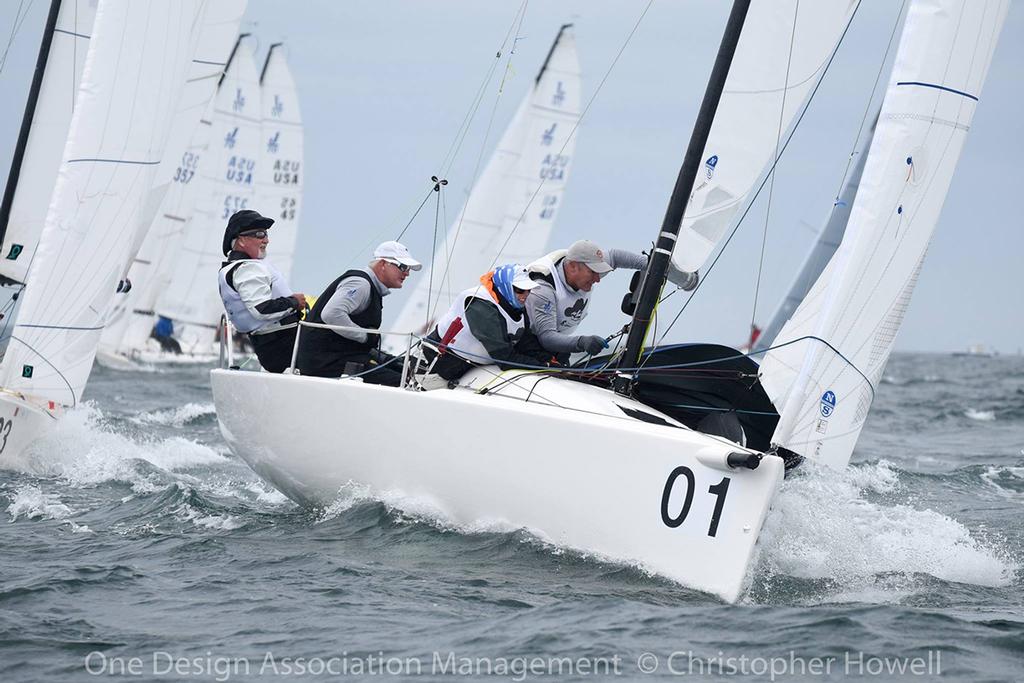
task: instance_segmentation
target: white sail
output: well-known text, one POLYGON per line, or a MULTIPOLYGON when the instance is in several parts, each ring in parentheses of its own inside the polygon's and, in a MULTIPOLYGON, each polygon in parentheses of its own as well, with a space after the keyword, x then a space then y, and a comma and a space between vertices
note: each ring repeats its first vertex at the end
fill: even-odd
POLYGON ((751 351, 755 353, 768 349, 782 328, 799 306, 836 251, 843 237, 864 169, 867 144, 864 149, 856 154, 857 158, 849 178, 833 206, 828 219, 816 238, 788 292, 763 329, 751 351))
POLYGON ((101 337, 100 348, 102 353, 131 357, 145 348, 156 318, 153 310, 157 297, 168 286, 175 258, 180 247, 185 225, 194 210, 199 182, 196 173, 209 140, 213 97, 235 41, 247 0, 219 0, 206 9, 203 26, 175 117, 164 157, 156 172, 157 184, 170 184, 161 205, 128 272, 133 287, 127 294, 117 297, 114 310, 101 337))
POLYGON ((102 329, 113 301, 117 283, 132 258, 137 232, 147 227, 146 214, 157 202, 153 176, 161 160, 199 32, 204 4, 201 0, 157 0, 130 3, 102 0, 98 8, 78 97, 52 199, 9 346, 0 369, 0 387, 64 405, 76 406, 86 383, 102 329))
POLYGON ((421 333, 437 315, 447 310, 453 295, 476 282, 494 264, 531 261, 543 254, 560 207, 571 165, 576 138, 570 135, 579 121, 580 73, 573 32, 563 26, 531 91, 524 99, 471 192, 461 212, 436 250, 430 271, 418 275, 416 288, 391 329, 421 333))
POLYGON ((185 352, 211 353, 218 322, 222 314, 222 306, 216 285, 216 276, 223 258, 221 243, 228 217, 240 209, 254 208, 255 184, 261 137, 259 77, 251 51, 243 41, 235 51, 216 96, 209 147, 199 171, 202 193, 186 228, 178 263, 168 288, 156 303, 156 314, 174 320, 177 336, 185 352))
POLYGON ((762 383, 782 416, 772 441, 783 447, 837 467, 848 463, 904 315, 974 113, 1008 5, 1005 0, 914 0, 907 16, 893 70, 858 193, 842 243, 826 269, 778 337, 761 370, 762 383))
POLYGON ((60 5, 30 127, 27 132, 23 161, 15 185, 9 185, 10 212, 0 249, 0 278, 18 282, 24 281, 46 219, 48 206, 62 157, 91 34, 96 10, 96 0, 67 0, 60 5))
POLYGON ((698 172, 673 254, 674 265, 685 271, 696 271, 702 266, 726 232, 737 212, 774 162, 777 149, 821 77, 859 0, 773 0, 751 4, 703 155, 705 164, 698 172))
POLYGON ((257 194, 260 204, 254 208, 275 221, 271 235, 273 260, 275 266, 289 281, 298 233, 304 175, 303 160, 303 130, 297 91, 283 51, 278 43, 270 47, 260 78, 262 93, 262 128, 261 155, 257 177, 257 194))

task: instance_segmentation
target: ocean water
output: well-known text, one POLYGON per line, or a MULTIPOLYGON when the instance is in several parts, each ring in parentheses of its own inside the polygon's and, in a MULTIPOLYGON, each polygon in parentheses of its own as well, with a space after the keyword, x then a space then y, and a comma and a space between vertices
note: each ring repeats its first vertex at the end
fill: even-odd
POLYGON ((407 500, 375 500, 357 490, 343 491, 327 510, 302 510, 265 484, 229 452, 220 438, 205 369, 126 373, 96 369, 88 389, 89 406, 69 416, 52 436, 0 472, 0 675, 4 681, 337 679, 350 680, 635 680, 684 678, 714 680, 938 680, 1010 681, 1024 679, 1024 357, 958 358, 945 355, 897 354, 892 359, 850 468, 839 474, 807 468, 786 482, 769 518, 744 598, 733 606, 631 567, 598 561, 508 528, 460 528, 407 500))

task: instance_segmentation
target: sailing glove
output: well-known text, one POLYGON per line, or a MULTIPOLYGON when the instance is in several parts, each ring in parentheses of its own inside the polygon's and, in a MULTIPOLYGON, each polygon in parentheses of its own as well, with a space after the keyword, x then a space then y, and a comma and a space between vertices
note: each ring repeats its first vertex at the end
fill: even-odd
POLYGON ((586 335, 577 338, 576 347, 578 351, 584 351, 590 355, 595 355, 608 348, 608 343, 603 337, 596 335, 586 335))

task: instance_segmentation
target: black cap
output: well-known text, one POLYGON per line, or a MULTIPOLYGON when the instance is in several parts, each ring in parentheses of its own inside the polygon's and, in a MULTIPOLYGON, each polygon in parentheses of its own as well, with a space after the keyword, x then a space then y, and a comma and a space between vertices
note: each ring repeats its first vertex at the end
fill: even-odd
POLYGON ((225 256, 230 252, 232 242, 244 232, 269 229, 274 224, 274 220, 263 216, 254 210, 245 209, 236 212, 229 218, 222 244, 222 250, 225 256))

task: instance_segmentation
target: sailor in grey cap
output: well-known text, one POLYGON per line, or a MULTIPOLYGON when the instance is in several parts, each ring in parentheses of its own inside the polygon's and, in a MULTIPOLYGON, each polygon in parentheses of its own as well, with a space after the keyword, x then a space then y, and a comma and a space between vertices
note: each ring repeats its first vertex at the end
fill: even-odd
POLYGON ((411 272, 422 269, 421 263, 411 257, 408 248, 396 241, 388 241, 377 246, 368 267, 348 270, 333 281, 320 296, 307 317, 308 322, 332 325, 351 329, 304 328, 301 332, 297 364, 300 374, 336 378, 353 370, 360 372, 364 382, 398 386, 401 378, 401 365, 382 366, 384 354, 379 350, 380 336, 367 330, 379 329, 382 320, 383 298, 393 289, 401 288, 411 272))
MULTIPOLYGON (((562 364, 567 364, 570 353, 583 351, 594 356, 608 346, 603 336, 576 334, 576 330, 587 314, 591 289, 606 274, 617 268, 640 270, 647 266, 647 256, 617 248, 606 252, 590 240, 578 240, 567 249, 553 252, 527 266, 533 278, 541 284, 530 291, 526 304, 531 333, 541 348, 550 353, 562 364)), ((687 273, 671 267, 667 279, 684 289, 691 290, 697 285, 697 273, 687 273)), ((530 339, 520 343, 528 347, 530 339)))

